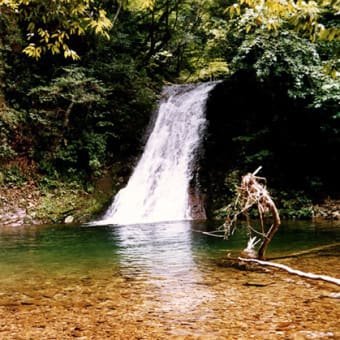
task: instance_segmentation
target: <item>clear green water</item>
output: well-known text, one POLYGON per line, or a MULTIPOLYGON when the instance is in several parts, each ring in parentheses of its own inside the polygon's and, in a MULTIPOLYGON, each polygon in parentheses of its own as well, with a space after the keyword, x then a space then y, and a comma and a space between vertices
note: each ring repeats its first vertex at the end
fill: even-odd
MULTIPOLYGON (((217 227, 216 223, 198 223, 182 222, 128 226, 44 226, 0 227, 0 339, 129 339, 291 339, 340 338, 338 323, 340 318, 339 287, 331 284, 310 281, 278 271, 258 270, 241 270, 225 264, 222 260, 229 254, 237 256, 247 243, 246 232, 241 229, 227 241, 202 234, 217 227)), ((333 223, 290 222, 283 223, 268 249, 268 257, 275 257, 340 241, 340 226, 333 223)), ((339 257, 340 249, 338 245, 327 250, 293 258, 280 259, 280 262, 302 270, 339 277, 340 269, 339 257)))
MULTIPOLYGON (((236 255, 246 246, 247 236, 242 227, 228 240, 205 235, 202 231, 212 230, 218 226, 217 223, 177 222, 147 225, 119 226, 89 226, 85 225, 67 226, 40 226, 0 227, 0 279, 8 279, 8 275, 25 274, 36 270, 51 273, 61 273, 73 275, 82 274, 104 268, 142 273, 158 270, 158 274, 195 267, 207 259, 224 256, 227 252, 236 255)), ((336 242, 340 242, 340 227, 331 223, 316 224, 311 222, 302 222, 284 222, 275 236, 268 250, 268 257, 277 256, 336 242)))

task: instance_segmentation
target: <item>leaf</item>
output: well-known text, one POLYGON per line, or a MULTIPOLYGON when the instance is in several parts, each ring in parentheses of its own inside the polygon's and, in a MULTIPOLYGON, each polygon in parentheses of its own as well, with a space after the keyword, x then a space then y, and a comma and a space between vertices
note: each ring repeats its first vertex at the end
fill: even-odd
POLYGON ((35 23, 34 22, 30 22, 28 25, 27 30, 33 32, 35 29, 35 23))
POLYGON ((71 58, 73 60, 79 60, 80 58, 78 54, 73 50, 68 48, 67 45, 62 46, 67 49, 64 50, 64 57, 67 58, 71 58))
POLYGON ((51 49, 52 54, 59 54, 60 52, 60 48, 55 44, 54 44, 51 49))
POLYGON ((138 10, 143 10, 147 9, 151 10, 154 8, 155 0, 132 0, 134 1, 129 1, 129 6, 131 9, 138 10))
POLYGON ((30 57, 32 57, 36 59, 39 59, 41 55, 41 51, 42 51, 41 47, 36 47, 36 45, 32 43, 31 43, 23 50, 23 54, 24 53, 30 57))
MULTIPOLYGON (((51 51, 52 54, 62 53, 65 57, 65 50, 61 50, 58 45, 50 44, 54 39, 60 44, 69 43, 72 36, 83 35, 87 32, 93 31, 96 35, 101 35, 109 39, 108 31, 112 28, 112 22, 108 17, 106 11, 101 7, 101 3, 90 0, 79 0, 75 1, 65 0, 53 1, 39 0, 35 1, 31 0, 0 0, 0 6, 6 6, 6 10, 12 11, 13 16, 18 15, 22 21, 27 23, 27 31, 26 40, 29 41, 39 42, 40 49, 35 48, 33 45, 29 45, 23 50, 26 55, 36 59, 41 57, 41 55, 47 51, 51 51)), ((71 52, 67 52, 66 55, 74 60, 78 58, 78 54, 71 52)), ((154 0, 142 1, 145 6, 149 7, 154 5, 154 0)))
POLYGON ((240 15, 241 14, 241 10, 240 6, 236 6, 236 11, 237 15, 240 15))
POLYGON ((331 73, 331 77, 335 80, 337 77, 337 73, 336 69, 333 69, 331 73))

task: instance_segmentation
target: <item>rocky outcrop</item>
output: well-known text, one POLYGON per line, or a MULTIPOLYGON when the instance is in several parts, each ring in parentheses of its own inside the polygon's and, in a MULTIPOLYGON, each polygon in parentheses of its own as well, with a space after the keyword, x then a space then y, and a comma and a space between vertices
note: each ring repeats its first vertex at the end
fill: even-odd
POLYGON ((14 208, 13 210, 6 212, 8 213, 3 212, 0 216, 0 224, 3 225, 9 225, 16 226, 24 224, 27 217, 26 209, 20 208, 14 208))
POLYGON ((40 193, 36 186, 32 183, 27 183, 19 187, 0 187, 0 225, 7 225, 16 226, 26 224, 30 224, 39 223, 35 215, 34 208, 39 204, 40 198, 40 193))
POLYGON ((198 191, 194 189, 190 189, 189 192, 189 203, 191 211, 191 216, 193 220, 206 220, 207 218, 205 209, 204 204, 204 196, 198 191))
POLYGON ((340 220, 340 200, 331 200, 329 199, 324 202, 320 204, 314 205, 313 210, 313 215, 314 219, 338 220, 340 220))

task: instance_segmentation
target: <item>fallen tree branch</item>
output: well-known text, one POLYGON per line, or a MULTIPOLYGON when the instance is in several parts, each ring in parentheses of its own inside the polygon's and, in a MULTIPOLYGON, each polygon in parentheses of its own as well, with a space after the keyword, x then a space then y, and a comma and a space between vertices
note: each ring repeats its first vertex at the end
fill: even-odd
POLYGON ((218 235, 218 232, 213 232, 199 231, 200 232, 205 235, 211 236, 215 237, 224 238, 224 235, 218 235))
POLYGON ((287 271, 288 273, 311 279, 321 280, 338 285, 339 287, 340 285, 340 279, 325 275, 318 275, 313 273, 309 273, 294 269, 288 266, 282 264, 266 261, 254 259, 251 259, 239 257, 238 259, 245 262, 251 262, 261 264, 259 265, 269 266, 281 269, 287 271))

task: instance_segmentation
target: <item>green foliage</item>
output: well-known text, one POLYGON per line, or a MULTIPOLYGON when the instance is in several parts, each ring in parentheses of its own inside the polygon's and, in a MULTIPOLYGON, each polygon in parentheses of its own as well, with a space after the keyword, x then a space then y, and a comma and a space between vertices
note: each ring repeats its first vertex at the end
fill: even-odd
POLYGON ((5 169, 3 169, 3 175, 4 179, 3 183, 7 185, 8 186, 15 187, 19 187, 23 185, 26 181, 27 179, 22 172, 17 166, 13 166, 5 169))
MULTIPOLYGON (((218 219, 224 219, 229 212, 229 204, 231 199, 237 195, 237 188, 239 185, 241 178, 241 173, 239 169, 229 170, 225 175, 223 182, 217 180, 210 183, 209 189, 210 193, 214 189, 214 194, 210 196, 210 201, 208 207, 208 212, 213 218, 218 219), (227 206, 225 206, 226 200, 227 202, 227 206)), ((212 173, 210 173, 209 176, 211 178, 212 173)))
POLYGON ((232 170, 234 171, 230 171, 226 176, 224 180, 224 184, 225 186, 229 191, 229 196, 231 197, 236 195, 236 189, 239 184, 241 178, 241 174, 239 170, 232 170))
POLYGON ((90 216, 97 214, 102 210, 104 205, 107 204, 108 197, 107 193, 101 193, 101 197, 96 195, 89 195, 78 183, 72 182, 53 181, 49 179, 45 179, 40 184, 41 197, 38 205, 34 209, 35 218, 45 221, 47 216, 49 221, 55 223, 62 223, 67 216, 72 215, 77 222, 83 222, 88 220, 90 216))
POLYGON ((151 10, 154 8, 156 0, 132 0, 127 3, 128 8, 132 9, 133 10, 151 10))
POLYGON ((258 72, 262 70, 267 71, 270 67, 272 72, 282 73, 283 60, 287 67, 286 73, 296 79, 294 86, 290 91, 292 96, 298 96, 304 93, 298 87, 305 86, 305 78, 319 77, 322 72, 336 79, 338 71, 339 45, 340 38, 339 13, 339 5, 337 1, 325 0, 317 2, 292 1, 288 0, 280 2, 271 0, 260 1, 256 0, 241 0, 228 7, 228 12, 231 17, 229 37, 237 31, 241 33, 236 37, 242 49, 238 51, 233 67, 237 71, 237 63, 241 61, 239 57, 263 49, 263 53, 260 59, 255 56, 256 65, 254 67, 258 72), (265 67, 268 62, 269 67, 265 67))
POLYGON ((5 107, 1 110, 0 108, 0 164, 5 162, 15 157, 17 153, 13 147, 13 143, 14 143, 17 136, 17 132, 16 132, 23 120, 22 115, 17 111, 5 107))
POLYGON ((102 100, 105 90, 100 82, 93 78, 86 76, 84 68, 78 67, 64 67, 62 76, 53 79, 50 85, 46 86, 42 86, 35 88, 30 91, 29 95, 32 96, 34 101, 39 101, 45 104, 57 105, 61 102, 65 102, 65 109, 62 111, 66 111, 69 106, 77 104, 90 106, 94 103, 102 100))
POLYGON ((254 30, 259 30, 271 32, 272 31, 276 32, 287 26, 314 41, 317 39, 325 39, 332 40, 340 37, 340 28, 332 26, 328 27, 321 23, 323 14, 327 13, 337 17, 339 10, 339 6, 338 2, 330 0, 314 1, 300 1, 288 0, 284 1, 266 0, 238 0, 227 9, 231 18, 235 16, 240 16, 239 25, 239 30, 248 33, 254 30))
POLYGON ((188 82, 205 81, 224 78, 230 73, 229 60, 226 56, 230 46, 227 40, 228 24, 223 13, 224 5, 223 1, 202 1, 199 5, 193 4, 188 8, 195 11, 188 18, 195 21, 195 25, 185 25, 182 33, 186 38, 185 40, 186 44, 183 50, 184 54, 181 59, 186 61, 183 65, 180 74, 180 80, 188 82), (193 31, 188 30, 188 27, 193 28, 193 31))
POLYGON ((227 88, 213 109, 215 116, 211 117, 207 140, 213 135, 217 139, 206 144, 207 153, 214 159, 205 160, 204 168, 210 176, 202 184, 212 192, 210 208, 215 210, 227 196, 232 196, 233 183, 239 181, 237 169, 242 172, 253 171, 260 163, 278 188, 284 182, 288 190, 305 189, 314 195, 330 189, 337 170, 335 165, 339 146, 339 39, 338 3, 330 0, 312 2, 272 1, 243 0, 235 2, 183 0, 146 0, 94 2, 85 0, 49 2, 45 0, 30 1, 0 1, 0 164, 6 164, 17 157, 24 157, 37 164, 48 180, 45 185, 53 190, 62 178, 71 181, 90 181, 106 167, 120 161, 126 165, 125 173, 142 150, 144 134, 163 83, 202 81, 223 78, 227 88), (21 53, 26 46, 26 55, 21 53))
MULTIPOLYGON (((137 154, 140 149, 140 142, 155 102, 155 89, 147 76, 135 57, 138 46, 134 42, 136 29, 127 37, 128 31, 136 26, 130 16, 122 26, 117 21, 116 34, 109 40, 99 40, 94 36, 88 40, 76 40, 82 51, 87 50, 81 63, 71 65, 66 61, 56 56, 52 58, 47 55, 35 62, 13 52, 10 47, 2 51, 3 73, 4 81, 3 86, 5 99, 10 107, 17 107, 17 111, 12 115, 17 119, 22 118, 15 127, 11 128, 6 123, 1 124, 2 153, 4 161, 17 154, 23 154, 38 163, 40 170, 56 179, 61 172, 67 177, 89 178, 93 175, 98 175, 105 166, 120 157, 128 158, 137 154), (18 116, 19 108, 22 113, 18 116)), ((12 20, 15 25, 18 21, 12 20)), ((3 115, 6 111, 0 110, 3 115)), ((3 26, 8 30, 9 26, 3 26)))
POLYGON ((327 77, 324 78, 322 84, 319 89, 319 90, 316 94, 314 101, 311 106, 318 109, 321 108, 326 110, 332 109, 333 113, 332 118, 335 119, 339 119, 340 109, 338 104, 340 101, 340 83, 338 80, 327 77))
POLYGON ((78 53, 70 47, 70 42, 72 37, 84 35, 86 32, 91 31, 98 35, 103 35, 109 39, 108 31, 112 28, 112 22, 107 18, 105 10, 101 8, 92 0, 82 0, 70 1, 66 0, 52 1, 41 0, 37 1, 31 0, 2 0, 0 3, 0 9, 8 16, 14 17, 24 25, 28 45, 22 51, 30 57, 38 59, 47 52, 51 52, 53 55, 62 53, 65 58, 70 58, 74 60, 80 59, 78 53))
POLYGON ((244 166, 251 168, 259 164, 266 164, 268 161, 273 159, 273 151, 269 147, 267 139, 270 134, 270 130, 268 128, 260 129, 256 128, 255 131, 248 131, 248 135, 238 135, 232 138, 234 144, 238 151, 239 156, 243 158, 244 166))
POLYGON ((102 164, 97 160, 103 158, 106 150, 106 137, 93 131, 97 127, 86 125, 96 119, 96 114, 106 103, 105 99, 106 91, 101 82, 93 78, 86 76, 84 68, 76 67, 63 68, 63 73, 52 81, 50 85, 37 87, 31 90, 29 94, 31 96, 34 106, 30 113, 30 118, 33 129, 37 128, 37 144, 35 147, 36 156, 42 165, 50 162, 59 169, 76 168, 80 166, 94 170, 98 170, 102 164))
POLYGON ((264 82, 268 83, 275 82, 281 82, 283 89, 288 92, 289 96, 295 98, 303 98, 311 95, 311 91, 313 87, 313 81, 321 74, 320 61, 315 45, 306 40, 299 37, 294 32, 282 31, 274 37, 270 34, 255 34, 246 38, 242 43, 237 54, 232 61, 232 66, 234 70, 248 70, 253 69, 259 82, 264 82))
POLYGON ((310 219, 313 215, 313 208, 311 199, 307 197, 305 193, 301 191, 288 193, 281 191, 276 194, 277 195, 277 199, 279 211, 282 218, 295 219, 310 219))

